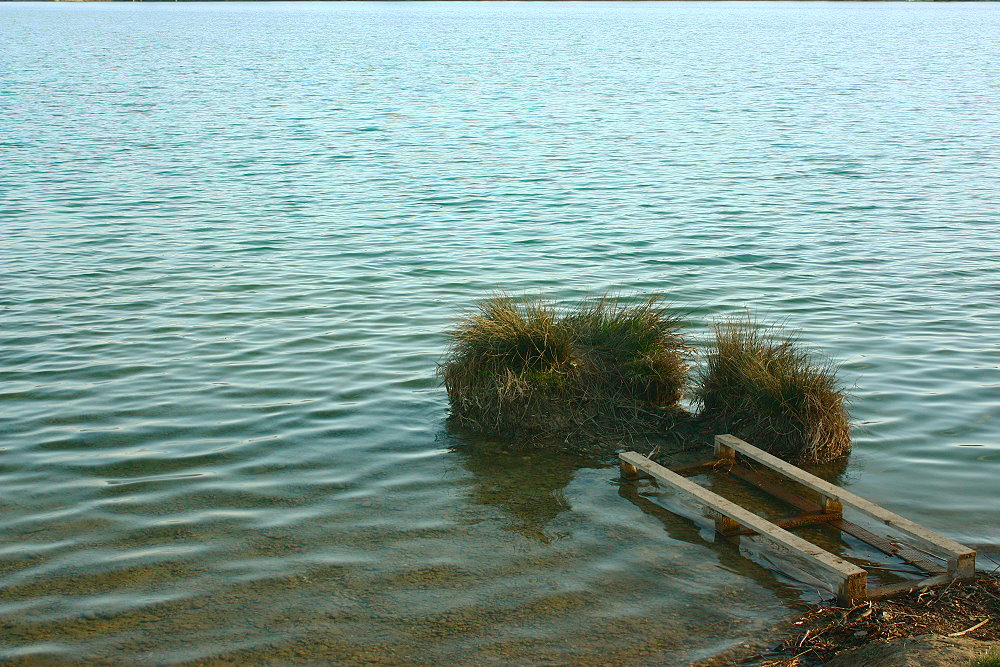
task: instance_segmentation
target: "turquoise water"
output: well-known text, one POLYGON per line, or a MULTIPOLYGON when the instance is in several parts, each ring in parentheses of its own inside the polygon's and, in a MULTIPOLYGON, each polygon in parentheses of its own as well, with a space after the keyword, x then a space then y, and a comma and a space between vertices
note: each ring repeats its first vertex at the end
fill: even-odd
POLYGON ((754 635, 811 596, 619 487, 614 468, 565 456, 512 454, 446 426, 447 399, 434 377, 449 325, 460 309, 496 288, 546 292, 566 302, 611 289, 663 292, 702 321, 751 306, 842 361, 844 382, 855 385, 855 451, 839 481, 857 492, 987 553, 1000 545, 1000 346, 1000 197, 999 12, 990 4, 569 3, 0 4, 0 485, 0 658, 34 660, 333 662, 343 664, 685 664, 754 635))

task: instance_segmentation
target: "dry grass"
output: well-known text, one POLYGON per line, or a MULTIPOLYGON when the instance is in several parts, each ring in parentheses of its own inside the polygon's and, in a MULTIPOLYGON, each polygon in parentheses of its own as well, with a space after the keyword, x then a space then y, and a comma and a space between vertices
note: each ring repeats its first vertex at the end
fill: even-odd
POLYGON ((449 332, 451 347, 441 369, 455 419, 476 429, 534 441, 553 438, 626 439, 640 431, 658 428, 675 413, 686 382, 689 350, 681 336, 681 317, 663 304, 659 297, 641 300, 627 297, 606 297, 587 301, 574 309, 560 310, 552 303, 539 298, 519 300, 503 293, 482 301, 449 332))
POLYGON ((847 454, 851 447, 847 397, 831 363, 818 360, 778 327, 763 327, 750 315, 717 322, 714 326, 715 340, 708 353, 707 362, 698 379, 696 399, 701 404, 703 417, 715 425, 719 432, 729 432, 786 459, 808 462, 825 462, 847 454))
MULTIPOLYGON (((523 440, 602 441, 608 451, 621 444, 690 430, 695 421, 677 406, 687 386, 691 352, 683 338, 683 318, 658 298, 608 297, 587 300, 575 308, 563 309, 541 298, 517 299, 502 293, 480 302, 449 331, 451 345, 441 370, 456 422, 476 430, 523 440)), ((825 462, 847 454, 851 447, 846 395, 830 363, 819 361, 778 328, 762 326, 747 316, 718 322, 704 368, 698 377, 695 398, 701 406, 697 427, 732 433, 785 459, 809 462, 825 462)))

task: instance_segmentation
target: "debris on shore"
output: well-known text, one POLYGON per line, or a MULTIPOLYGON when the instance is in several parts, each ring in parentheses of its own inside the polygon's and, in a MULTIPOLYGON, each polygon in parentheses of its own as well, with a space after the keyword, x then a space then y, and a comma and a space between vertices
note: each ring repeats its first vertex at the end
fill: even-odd
POLYGON ((785 639, 768 649, 740 655, 739 651, 727 653, 702 663, 698 667, 850 667, 860 665, 871 667, 891 667, 949 665, 964 667, 973 660, 992 655, 997 656, 997 662, 982 662, 983 666, 1000 664, 1000 576, 985 575, 970 581, 955 581, 946 587, 930 588, 852 607, 820 606, 805 613, 790 625, 785 639))

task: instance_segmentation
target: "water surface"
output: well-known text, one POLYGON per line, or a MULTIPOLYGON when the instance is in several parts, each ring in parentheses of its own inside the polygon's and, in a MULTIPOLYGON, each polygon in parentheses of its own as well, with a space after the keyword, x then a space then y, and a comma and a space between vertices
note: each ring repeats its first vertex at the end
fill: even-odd
POLYGON ((614 468, 568 456, 508 453, 501 444, 448 429, 446 397, 434 375, 457 310, 495 289, 544 291, 565 302, 612 289, 663 292, 703 321, 750 305, 843 361, 845 382, 856 385, 856 447, 839 482, 944 534, 987 550, 998 544, 1000 248, 998 240, 1000 16, 989 4, 570 3, 19 4, 1 6, 0 339, 0 657, 116 661, 325 661, 343 664, 684 664, 752 636, 814 594, 746 561, 652 499, 619 488, 614 468))

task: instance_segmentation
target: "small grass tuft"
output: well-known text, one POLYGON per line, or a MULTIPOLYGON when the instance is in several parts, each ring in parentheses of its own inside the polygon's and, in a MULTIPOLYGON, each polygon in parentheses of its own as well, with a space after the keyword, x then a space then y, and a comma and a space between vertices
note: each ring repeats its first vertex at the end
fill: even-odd
POLYGON ((713 423, 720 432, 729 432, 786 459, 807 462, 825 462, 847 454, 851 447, 847 397, 830 362, 818 360, 805 350, 780 327, 762 326, 750 315, 717 322, 714 326, 715 340, 708 352, 707 361, 698 378, 696 400, 701 403, 703 417, 713 423))
POLYGON ((973 660, 969 663, 967 667, 1000 667, 1000 652, 992 651, 990 653, 973 660))
POLYGON ((504 293, 482 301, 448 333, 452 344, 440 371, 451 402, 453 417, 478 430, 531 439, 582 437, 592 439, 620 436, 641 429, 644 422, 662 420, 666 408, 676 409, 686 383, 689 351, 681 336, 682 319, 657 297, 641 300, 625 297, 609 297, 587 300, 575 309, 561 310, 541 297, 518 300, 504 293))

